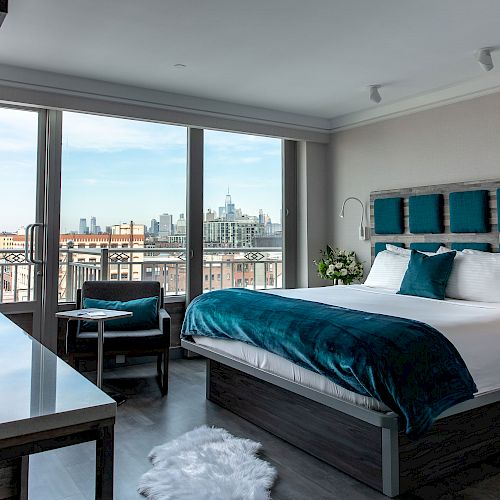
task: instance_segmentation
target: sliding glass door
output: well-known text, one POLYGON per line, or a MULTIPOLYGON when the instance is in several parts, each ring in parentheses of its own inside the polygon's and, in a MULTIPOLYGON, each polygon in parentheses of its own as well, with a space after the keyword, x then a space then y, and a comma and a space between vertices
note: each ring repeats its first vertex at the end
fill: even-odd
POLYGON ((0 213, 0 312, 10 314, 36 337, 40 337, 40 331, 44 266, 43 243, 46 211, 44 206, 45 180, 45 159, 44 132, 46 117, 45 112, 13 108, 0 107, 0 176, 1 180, 0 213))

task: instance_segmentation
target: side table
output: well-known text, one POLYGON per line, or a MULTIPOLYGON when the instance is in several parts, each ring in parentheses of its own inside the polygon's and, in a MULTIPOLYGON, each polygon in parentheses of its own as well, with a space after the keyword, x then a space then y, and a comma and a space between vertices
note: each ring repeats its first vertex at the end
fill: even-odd
POLYGON ((69 320, 90 321, 97 322, 97 342, 98 346, 97 365, 97 386, 102 389, 103 365, 104 339, 104 322, 133 316, 133 312, 90 308, 88 309, 80 309, 56 313, 56 317, 69 320))

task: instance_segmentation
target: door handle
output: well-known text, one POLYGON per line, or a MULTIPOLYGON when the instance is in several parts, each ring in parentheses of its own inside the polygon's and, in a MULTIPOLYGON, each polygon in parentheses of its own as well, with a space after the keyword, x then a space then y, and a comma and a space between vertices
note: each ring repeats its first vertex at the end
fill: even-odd
POLYGON ((34 224, 30 224, 26 226, 25 231, 25 258, 26 262, 31 263, 30 259, 29 246, 29 240, 30 236, 31 228, 34 224))
POLYGON ((36 227, 43 228, 44 224, 42 223, 33 223, 28 225, 26 229, 26 234, 25 257, 28 262, 34 264, 39 264, 39 265, 43 264, 43 259, 36 259, 34 256, 34 232, 36 227))

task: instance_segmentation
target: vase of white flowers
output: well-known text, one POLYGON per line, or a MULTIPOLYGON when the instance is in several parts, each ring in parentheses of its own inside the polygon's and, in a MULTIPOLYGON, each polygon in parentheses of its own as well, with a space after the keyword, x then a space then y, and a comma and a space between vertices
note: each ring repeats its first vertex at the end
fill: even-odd
POLYGON ((344 284, 348 285, 356 280, 360 280, 363 276, 363 267, 362 263, 357 262, 354 251, 347 251, 331 247, 327 245, 325 250, 321 250, 322 258, 318 261, 314 261, 317 267, 318 274, 321 278, 330 280, 335 284, 344 284))

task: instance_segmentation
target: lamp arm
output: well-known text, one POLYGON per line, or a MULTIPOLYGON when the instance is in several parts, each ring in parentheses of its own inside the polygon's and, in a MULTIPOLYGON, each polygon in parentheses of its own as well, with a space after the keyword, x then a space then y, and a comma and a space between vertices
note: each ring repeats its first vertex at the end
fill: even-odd
POLYGON ((340 215, 342 218, 344 215, 344 211, 346 203, 350 200, 354 200, 358 202, 360 204, 361 208, 361 220, 360 224, 359 233, 360 239, 364 240, 365 238, 364 218, 365 212, 365 208, 363 203, 359 198, 355 197, 349 197, 345 199, 343 203, 342 208, 340 215))

